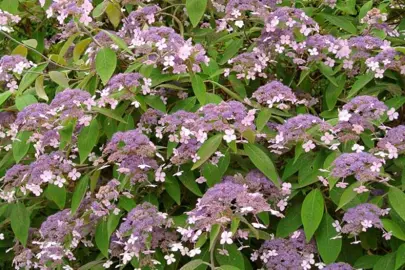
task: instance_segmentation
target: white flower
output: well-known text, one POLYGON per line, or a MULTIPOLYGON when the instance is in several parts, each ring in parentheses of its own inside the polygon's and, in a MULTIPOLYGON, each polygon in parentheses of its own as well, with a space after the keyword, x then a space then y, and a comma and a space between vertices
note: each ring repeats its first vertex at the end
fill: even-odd
POLYGON ((317 48, 312 48, 314 49, 309 49, 308 52, 309 52, 311 56, 315 56, 319 54, 317 48))
POLYGON ((291 238, 296 239, 301 235, 301 232, 300 231, 296 231, 292 234, 291 238))
POLYGON ((165 254, 164 259, 166 259, 167 263, 167 265, 169 265, 175 262, 177 260, 174 258, 174 254, 168 254, 170 255, 166 255, 165 254))
POLYGON ((66 265, 62 267, 64 270, 75 270, 73 268, 68 265, 66 265))
POLYGON ((331 142, 334 138, 334 136, 328 132, 327 131, 324 135, 324 136, 321 137, 321 141, 325 143, 326 144, 330 144, 331 142))
POLYGON ((182 243, 173 243, 171 246, 171 251, 176 252, 183 249, 183 247, 182 243))
POLYGON ((62 188, 64 184, 65 182, 66 184, 66 179, 60 176, 57 176, 57 177, 53 184, 59 187, 60 188, 62 188))
POLYGON ((227 244, 232 244, 233 242, 232 237, 231 239, 232 235, 232 232, 223 231, 221 235, 220 245, 221 243, 222 245, 226 243, 227 244))
POLYGON ((261 228, 265 229, 267 227, 263 225, 264 224, 256 223, 252 223, 253 227, 259 229, 261 228))
POLYGON ((111 268, 109 267, 114 263, 110 260, 107 260, 102 266, 107 269, 107 268, 111 268))
POLYGON ((304 152, 308 152, 315 148, 317 146, 312 142, 314 141, 310 140, 308 141, 302 145, 302 148, 306 151, 304 152))
POLYGON ((225 136, 224 134, 223 138, 227 143, 233 142, 232 141, 236 140, 236 136, 235 133, 234 135, 235 131, 231 129, 227 129, 226 131, 225 129, 225 136))
POLYGON ((40 196, 43 191, 39 185, 33 184, 27 184, 26 187, 27 190, 31 191, 34 195, 39 196, 40 196))
POLYGON ((291 189, 292 185, 293 184, 284 182, 282 185, 282 193, 286 195, 292 194, 291 193, 291 189))
POLYGON ((349 120, 352 115, 346 110, 342 110, 340 111, 339 112, 339 116, 338 114, 339 121, 341 121, 345 122, 349 121, 349 120))
POLYGON ((199 159, 200 161, 200 155, 199 157, 197 153, 191 156, 193 164, 194 163, 196 163, 199 159))
POLYGON ((315 266, 319 268, 317 269, 322 269, 327 265, 321 262, 318 263, 316 263, 315 266))
POLYGON ((372 221, 368 220, 363 220, 361 223, 362 227, 363 225, 362 231, 366 232, 368 228, 371 228, 373 226, 372 221))
POLYGON ((342 229, 340 224, 338 220, 335 220, 332 224, 332 225, 338 233, 342 230, 340 229, 342 229))
POLYGON ((357 153, 358 153, 362 152, 365 148, 365 147, 358 144, 354 144, 352 148, 352 150, 356 152, 357 153))
POLYGON ((184 60, 188 59, 191 54, 192 48, 194 47, 190 46, 187 42, 179 49, 178 53, 179 59, 180 57, 183 61, 184 60))
POLYGON ((357 188, 355 188, 352 190, 359 194, 369 191, 365 186, 362 185, 357 188))
POLYGON ((370 168, 371 171, 374 172, 380 172, 380 167, 381 169, 382 165, 381 163, 373 162, 373 164, 370 168))
POLYGON ((52 183, 52 182, 55 177, 52 171, 46 170, 40 175, 40 177, 43 181, 44 182, 48 182, 52 183))
POLYGON ((166 173, 162 171, 162 167, 160 167, 156 170, 155 177, 155 181, 158 182, 165 182, 165 179, 166 173))
POLYGON ((242 28, 244 26, 244 22, 241 20, 239 20, 235 22, 235 25, 240 28, 242 28))
POLYGON ((169 66, 173 66, 175 65, 174 60, 175 59, 174 56, 165 56, 164 59, 164 63, 163 63, 165 67, 169 66))
POLYGON ((280 134, 276 135, 275 140, 276 144, 277 144, 283 141, 284 139, 282 131, 280 134))
POLYGON ((201 250, 200 248, 197 248, 190 250, 188 255, 190 256, 188 257, 193 257, 197 255, 201 254, 201 250))
POLYGON ((318 180, 325 186, 328 186, 329 184, 328 180, 326 179, 322 176, 318 176, 318 180))
POLYGON ((383 238, 386 240, 390 240, 392 236, 392 232, 391 231, 389 232, 384 232, 383 234, 383 238))
POLYGON ((0 233, 0 240, 4 240, 5 238, 3 233, 0 233))
POLYGON ((92 119, 92 117, 90 116, 84 116, 79 119, 79 123, 80 125, 89 126, 92 119))
POLYGON ((304 270, 308 270, 311 269, 311 265, 310 264, 307 260, 303 260, 301 264, 301 266, 304 270))
POLYGON ((163 49, 167 48, 166 40, 167 39, 163 38, 157 42, 156 45, 159 51, 163 50, 163 49))
POLYGON ((286 206, 287 206, 287 201, 285 200, 280 200, 277 204, 278 208, 279 206, 280 211, 284 211, 286 206))
POLYGON ((390 121, 392 121, 396 119, 398 119, 399 115, 398 112, 395 112, 395 108, 390 108, 392 109, 388 110, 387 114, 389 118, 390 121))
POLYGON ((68 173, 68 177, 72 179, 74 181, 78 179, 81 175, 80 171, 79 173, 75 168, 70 172, 68 173))

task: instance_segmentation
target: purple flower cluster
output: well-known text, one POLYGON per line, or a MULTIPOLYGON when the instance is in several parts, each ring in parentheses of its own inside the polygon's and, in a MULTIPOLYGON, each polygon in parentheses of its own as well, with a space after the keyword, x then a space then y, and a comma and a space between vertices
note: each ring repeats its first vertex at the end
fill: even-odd
POLYGON ((347 111, 352 115, 357 115, 365 119, 370 120, 377 120, 389 109, 383 102, 379 101, 376 97, 368 96, 357 96, 351 100, 341 108, 347 111))
POLYGON ((328 265, 323 268, 325 270, 354 270, 354 268, 350 265, 346 263, 338 262, 340 263, 333 263, 328 265))
POLYGON ((364 232, 368 229, 373 227, 378 229, 383 230, 383 226, 380 217, 388 214, 388 210, 381 209, 377 206, 373 204, 368 203, 364 203, 356 206, 347 210, 343 217, 343 222, 344 224, 341 229, 341 232, 345 234, 357 235, 364 232))
POLYGON ((149 5, 151 6, 147 6, 137 9, 136 11, 132 11, 127 17, 123 19, 123 25, 119 32, 119 35, 124 37, 125 36, 131 35, 131 36, 135 34, 137 30, 141 29, 145 25, 151 25, 155 22, 157 13, 160 11, 160 7, 156 5, 149 5))
MULTIPOLYGON (((275 215, 283 217, 279 212, 272 209, 262 194, 258 192, 251 192, 248 187, 233 181, 226 180, 208 189, 202 198, 198 202, 195 209, 187 213, 188 217, 188 223, 193 225, 194 233, 184 233, 183 238, 188 239, 192 239, 196 232, 198 234, 205 230, 210 231, 211 226, 215 224, 219 224, 226 227, 231 221, 234 216, 239 215, 244 215, 253 214, 254 216, 262 212, 270 212, 275 215)), ((259 223, 256 218, 255 222, 259 223)))
POLYGON ((378 179, 380 174, 379 172, 382 165, 382 160, 376 157, 371 154, 364 152, 358 153, 345 153, 336 158, 332 164, 333 170, 332 168, 331 174, 333 177, 342 178, 346 178, 350 176, 354 176, 357 180, 363 182, 370 181, 374 181, 378 179))
POLYGON ((252 97, 255 98, 260 104, 270 107, 268 108, 276 107, 280 109, 289 109, 291 105, 296 103, 297 99, 295 95, 289 87, 284 85, 280 82, 276 81, 272 81, 260 87, 253 93, 252 97))
POLYGON ((19 23, 21 19, 18 15, 14 15, 6 11, 0 10, 0 30, 7 32, 13 32, 12 26, 11 28, 10 25, 19 23))
POLYGON ((230 182, 238 184, 247 186, 249 192, 254 193, 258 193, 262 194, 265 199, 272 205, 275 209, 276 207, 283 211, 286 205, 286 201, 288 197, 285 196, 289 194, 284 193, 271 182, 263 173, 256 169, 251 171, 244 177, 239 174, 232 176, 228 176, 224 178, 223 182, 230 182))
POLYGON ((65 90, 57 94, 50 104, 50 109, 59 112, 59 116, 62 120, 70 118, 75 118, 79 119, 84 116, 84 108, 87 103, 92 100, 90 93, 83 91, 79 89, 65 89, 65 90))
POLYGON ((70 161, 64 157, 63 152, 51 152, 53 153, 40 155, 36 160, 29 165, 16 164, 7 171, 4 178, 4 183, 12 187, 19 187, 26 194, 29 190, 37 196, 40 196, 43 191, 42 186, 48 183, 63 187, 67 181, 66 179, 76 180, 79 174, 73 167, 70 161))
POLYGON ((237 78, 241 79, 245 78, 249 80, 254 80, 258 77, 267 78, 267 74, 263 71, 267 68, 268 63, 270 59, 266 54, 256 47, 253 52, 249 52, 243 53, 229 60, 228 63, 232 64, 232 68, 225 69, 225 76, 228 76, 231 71, 236 73, 237 78))
POLYGON ((389 129, 386 134, 377 144, 378 149, 383 151, 388 152, 388 158, 392 159, 393 158, 397 158, 399 154, 401 154, 405 153, 405 126, 403 125, 399 125, 399 126, 389 129))
POLYGON ((388 35, 392 37, 397 37, 399 36, 399 32, 394 28, 387 23, 386 22, 387 18, 387 14, 385 13, 381 13, 381 12, 378 8, 374 8, 370 10, 369 10, 365 16, 359 21, 368 27, 363 31, 367 33, 370 32, 374 29, 381 30, 385 32, 388 35))
POLYGON ((135 29, 128 35, 123 37, 130 40, 130 44, 129 48, 133 49, 134 54, 138 57, 142 57, 144 63, 148 65, 161 66, 164 71, 171 72, 176 74, 191 71, 197 72, 201 71, 200 64, 208 64, 209 59, 206 55, 205 49, 200 44, 192 45, 191 39, 185 40, 171 28, 165 27, 152 27, 145 29, 135 29))
POLYGON ((116 132, 109 143, 106 146, 103 151, 103 155, 108 155, 108 162, 119 164, 119 172, 129 176, 131 180, 131 183, 142 182, 148 179, 147 175, 150 170, 158 169, 158 165, 154 157, 156 153, 156 147, 147 137, 136 130, 132 130, 124 132, 116 132))
POLYGON ((311 265, 315 264, 314 256, 317 252, 314 241, 307 243, 306 242, 304 231, 300 230, 295 232, 289 239, 277 238, 265 241, 259 249, 253 253, 251 258, 253 261, 260 259, 265 269, 310 269, 311 265))
POLYGON ((270 146, 273 150, 273 152, 280 153, 280 150, 284 149, 288 144, 292 143, 296 143, 301 141, 305 142, 310 141, 312 142, 313 132, 309 132, 310 129, 317 127, 317 130, 324 132, 333 128, 331 125, 317 117, 309 114, 302 114, 297 116, 290 118, 280 125, 276 126, 278 133, 276 137, 269 142, 274 143, 270 146))
POLYGON ((114 202, 118 201, 120 193, 118 190, 120 183, 118 180, 114 179, 109 181, 106 185, 100 187, 97 194, 95 195, 96 199, 91 205, 91 209, 96 217, 100 217, 107 216, 110 212, 119 211, 114 202))
POLYGON ((30 62, 25 58, 19 55, 4 55, 0 60, 0 82, 5 83, 7 88, 12 92, 18 89, 18 85, 14 76, 13 73, 20 75, 24 72, 23 71, 35 65, 31 62, 30 62))
MULTIPOLYGON (((74 16, 79 18, 80 23, 82 23, 87 26, 92 20, 90 13, 93 9, 92 0, 53 0, 52 3, 46 11, 47 16, 48 18, 56 16, 57 20, 58 20, 59 24, 64 24, 66 19, 69 15, 74 16)), ((40 0, 41 6, 44 6, 46 0, 40 0)))
POLYGON ((153 254, 153 250, 158 249, 156 248, 167 249, 176 239, 175 234, 167 230, 171 223, 166 214, 159 212, 157 207, 147 202, 144 202, 131 210, 121 224, 113 237, 110 248, 113 256, 122 256, 122 260, 124 264, 128 263, 133 257, 140 259, 140 265, 145 266, 150 260, 147 254, 153 254))

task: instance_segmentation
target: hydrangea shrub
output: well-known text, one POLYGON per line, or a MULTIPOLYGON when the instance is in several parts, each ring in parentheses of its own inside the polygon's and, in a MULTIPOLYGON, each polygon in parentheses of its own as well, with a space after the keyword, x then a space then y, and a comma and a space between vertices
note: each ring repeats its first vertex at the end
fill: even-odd
POLYGON ((242 0, 1 0, 0 7, 1 56, 0 62, 0 269, 82 270, 95 269, 196 269, 345 270, 358 269, 395 270, 405 268, 405 40, 405 4, 400 1, 327 0, 313 1, 242 0))

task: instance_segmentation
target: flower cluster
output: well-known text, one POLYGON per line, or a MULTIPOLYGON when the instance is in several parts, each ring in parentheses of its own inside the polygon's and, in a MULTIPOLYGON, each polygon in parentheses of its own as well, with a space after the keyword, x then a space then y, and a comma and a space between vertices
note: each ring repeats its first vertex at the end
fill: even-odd
MULTIPOLYGON (((73 0, 75 1, 68 0, 54 0, 46 11, 47 16, 48 18, 56 16, 57 20, 58 20, 59 24, 64 24, 66 19, 69 15, 78 17, 80 22, 84 24, 84 25, 88 25, 92 20, 90 13, 93 9, 92 0, 73 0)), ((45 5, 45 0, 40 0, 41 7, 45 5)))
POLYGON ((317 252, 314 241, 306 243, 304 232, 300 230, 292 234, 289 239, 277 238, 265 241, 259 249, 253 253, 251 259, 254 261, 260 259, 260 261, 266 269, 310 269, 315 263, 314 257, 317 252))
POLYGON ((103 154, 108 156, 108 162, 113 163, 118 165, 118 171, 126 175, 131 179, 131 183, 142 182, 148 180, 148 172, 151 170, 155 170, 159 167, 154 157, 156 154, 156 147, 147 137, 136 130, 130 130, 132 131, 120 132, 115 133, 104 149, 103 154))
POLYGON ((16 24, 20 22, 21 18, 17 15, 10 14, 10 13, 6 11, 0 10, 0 30, 7 32, 12 32, 14 31, 12 27, 9 27, 13 24, 16 24))
POLYGON ((4 55, 0 60, 0 80, 5 86, 8 89, 12 92, 15 92, 18 88, 17 79, 14 74, 21 76, 20 75, 26 70, 36 65, 29 61, 25 58, 19 55, 4 55))
POLYGON ((153 267, 156 263, 156 259, 153 259, 154 251, 155 249, 160 248, 163 250, 167 250, 170 245, 176 241, 176 235, 165 229, 170 226, 170 220, 168 219, 166 214, 159 212, 155 205, 145 202, 130 211, 113 236, 110 247, 112 256, 121 256, 123 265, 126 265, 132 258, 136 257, 140 267, 144 267, 148 266, 153 267))

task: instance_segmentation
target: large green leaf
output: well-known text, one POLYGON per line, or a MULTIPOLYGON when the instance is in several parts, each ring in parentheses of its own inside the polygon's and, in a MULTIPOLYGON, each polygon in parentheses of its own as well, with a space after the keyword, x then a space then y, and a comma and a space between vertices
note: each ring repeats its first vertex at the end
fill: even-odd
POLYGON ((65 187, 64 186, 61 188, 55 185, 51 184, 49 184, 45 192, 46 197, 55 203, 61 210, 64 208, 66 201, 66 196, 67 196, 65 187))
POLYGON ((352 34, 356 34, 357 33, 357 29, 356 28, 349 20, 339 16, 328 15, 323 13, 321 15, 328 21, 338 27, 343 29, 348 32, 352 34))
POLYGON ((80 159, 80 163, 83 163, 87 158, 90 153, 96 144, 97 144, 99 135, 99 126, 98 122, 96 118, 94 118, 90 123, 90 125, 86 127, 87 126, 83 127, 78 136, 78 143, 77 141, 78 146, 80 159))
POLYGON ((302 225, 301 214, 301 209, 302 205, 299 203, 293 203, 287 210, 284 218, 280 220, 277 226, 277 229, 276 233, 277 237, 279 237, 283 238, 288 236, 295 231, 302 225))
POLYGON ((255 144, 248 143, 244 145, 244 149, 252 163, 278 187, 280 186, 280 182, 278 174, 276 169, 272 161, 268 155, 264 152, 264 150, 255 144))
POLYGON ((18 92, 16 93, 20 94, 31 85, 47 66, 47 64, 42 64, 40 65, 39 65, 30 69, 23 77, 19 85, 18 92))
POLYGON ((186 7, 187 13, 191 22, 194 27, 196 27, 200 21, 206 9, 207 4, 207 0, 186 0, 186 7))
POLYGON ((301 216, 307 241, 310 240, 320 224, 321 223, 324 211, 324 201, 322 193, 319 189, 313 189, 305 198, 301 210, 301 216))
POLYGON ((206 87, 203 80, 202 79, 198 74, 193 74, 191 77, 191 79, 193 91, 195 95, 200 103, 200 104, 205 105, 206 103, 206 87))
POLYGON ((10 219, 11 223, 11 227, 17 239, 25 246, 27 242, 28 237, 28 233, 30 225, 30 215, 24 204, 19 202, 13 205, 12 204, 11 211, 10 219))
POLYGON ((349 90, 348 98, 352 98, 353 97, 364 87, 374 78, 374 73, 372 72, 368 72, 368 73, 358 76, 350 91, 349 90))
POLYGON ((110 243, 110 236, 108 229, 108 225, 107 221, 103 220, 101 220, 98 224, 96 229, 95 238, 96 245, 101 252, 105 257, 108 257, 108 250, 110 243))
POLYGON ((404 192, 397 188, 392 186, 389 190, 388 195, 389 202, 391 206, 405 222, 405 196, 404 192))
POLYGON ((104 85, 106 84, 114 73, 117 63, 117 58, 116 54, 112 49, 108 48, 102 48, 97 54, 95 60, 95 64, 97 73, 100 77, 104 85))
POLYGON ((72 199, 71 206, 71 210, 72 214, 74 214, 80 205, 85 195, 86 191, 88 187, 89 179, 88 175, 85 175, 78 183, 73 194, 72 199))
POLYGON ((342 244, 342 238, 332 239, 332 238, 338 235, 338 234, 332 224, 334 220, 328 213, 325 213, 323 217, 322 221, 315 235, 318 249, 319 253, 321 256, 323 261, 327 264, 333 263, 338 257, 341 250, 342 244))
POLYGON ((27 141, 31 136, 33 132, 29 131, 22 131, 20 132, 19 132, 16 138, 17 139, 13 141, 12 146, 12 150, 14 159, 17 163, 21 161, 27 153, 31 144, 27 141))
POLYGON ((193 170, 200 167, 204 162, 210 158, 212 154, 216 151, 221 143, 223 135, 221 134, 217 134, 206 140, 197 152, 197 155, 201 158, 192 166, 191 170, 193 170))
POLYGON ((176 178, 170 175, 166 175, 166 179, 164 183, 165 189, 166 191, 175 202, 179 205, 181 205, 181 193, 180 186, 176 178))

